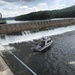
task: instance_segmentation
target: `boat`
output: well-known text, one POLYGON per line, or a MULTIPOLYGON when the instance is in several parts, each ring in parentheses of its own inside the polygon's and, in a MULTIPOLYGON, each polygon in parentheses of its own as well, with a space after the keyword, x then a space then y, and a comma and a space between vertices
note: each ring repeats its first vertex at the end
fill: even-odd
POLYGON ((45 37, 41 39, 41 42, 31 49, 35 52, 41 52, 47 48, 50 47, 53 42, 53 39, 52 41, 50 37, 45 37))

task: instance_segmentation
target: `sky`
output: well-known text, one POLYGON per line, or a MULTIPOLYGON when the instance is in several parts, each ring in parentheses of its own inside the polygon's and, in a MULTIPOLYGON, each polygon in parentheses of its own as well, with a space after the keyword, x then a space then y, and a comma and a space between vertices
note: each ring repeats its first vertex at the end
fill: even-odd
POLYGON ((2 13, 2 16, 5 17, 12 17, 24 14, 27 14, 31 12, 34 12, 46 10, 53 10, 60 9, 68 7, 75 5, 75 0, 0 0, 0 13, 2 13))

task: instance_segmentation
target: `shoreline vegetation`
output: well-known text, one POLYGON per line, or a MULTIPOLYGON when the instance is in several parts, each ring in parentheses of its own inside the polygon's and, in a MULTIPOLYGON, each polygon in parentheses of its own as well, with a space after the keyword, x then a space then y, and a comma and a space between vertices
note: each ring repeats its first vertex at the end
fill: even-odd
POLYGON ((6 20, 4 19, 0 19, 0 24, 5 24, 6 22, 6 20))
POLYGON ((75 4, 74 6, 62 9, 58 10, 54 10, 50 11, 51 10, 46 11, 48 10, 44 11, 33 12, 31 13, 18 16, 15 17, 15 20, 25 21, 32 20, 42 20, 56 18, 74 18, 75 16, 75 4))

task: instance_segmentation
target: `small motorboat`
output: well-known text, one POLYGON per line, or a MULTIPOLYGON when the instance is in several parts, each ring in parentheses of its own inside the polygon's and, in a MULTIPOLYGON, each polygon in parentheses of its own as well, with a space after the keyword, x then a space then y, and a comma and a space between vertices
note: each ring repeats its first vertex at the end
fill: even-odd
POLYGON ((43 38, 42 38, 40 43, 32 48, 33 51, 36 52, 41 52, 50 46, 51 46, 52 42, 53 44, 53 39, 52 41, 50 37, 45 37, 43 38))

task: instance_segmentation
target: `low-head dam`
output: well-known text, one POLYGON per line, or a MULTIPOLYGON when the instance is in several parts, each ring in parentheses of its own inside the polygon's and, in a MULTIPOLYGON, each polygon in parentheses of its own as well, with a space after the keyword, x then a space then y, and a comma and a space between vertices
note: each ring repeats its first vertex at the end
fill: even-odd
POLYGON ((53 20, 45 20, 35 21, 31 21, 24 23, 20 23, 6 24, 0 24, 0 34, 7 34, 17 32, 31 30, 33 30, 46 28, 50 28, 55 27, 53 28, 58 27, 62 27, 63 26, 74 25, 75 23, 75 19, 73 18, 70 18, 68 19, 53 20))

